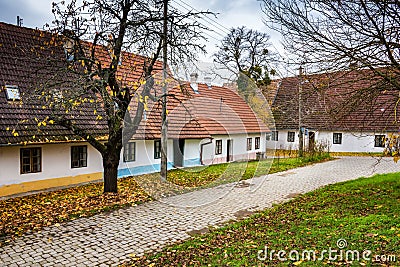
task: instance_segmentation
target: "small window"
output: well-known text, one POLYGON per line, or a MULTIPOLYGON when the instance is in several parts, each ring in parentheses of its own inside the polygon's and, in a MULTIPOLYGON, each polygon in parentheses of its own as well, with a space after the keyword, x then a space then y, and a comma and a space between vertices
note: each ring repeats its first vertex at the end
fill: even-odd
POLYGON ((377 147, 385 147, 385 135, 375 135, 375 139, 374 146, 377 147))
POLYGON ((252 138, 247 138, 247 151, 253 150, 252 149, 252 138))
POLYGON ((274 141, 278 141, 278 131, 272 131, 271 134, 271 140, 274 141))
POLYGON ((255 137, 255 149, 260 149, 260 137, 255 137))
POLYGON ((295 140, 295 132, 288 132, 287 137, 287 142, 294 142, 295 140))
POLYGON ((18 86, 14 85, 6 85, 5 88, 7 100, 11 101, 16 100, 20 100, 20 91, 18 86))
POLYGON ((333 133, 333 144, 342 144, 342 133, 333 133))
POLYGON ((216 140, 215 147, 215 154, 218 155, 222 154, 222 140, 216 140))
POLYGON ((267 133, 266 136, 266 141, 270 141, 271 139, 272 134, 271 133, 267 133))
POLYGON ((21 174, 34 173, 41 172, 41 148, 24 148, 20 150, 20 170, 21 174))
POLYGON ((124 147, 124 162, 128 162, 135 161, 136 151, 136 143, 134 142, 128 142, 124 147))
POLYGON ((154 143, 154 159, 158 159, 161 158, 161 140, 155 140, 154 143))
POLYGON ((147 117, 147 111, 145 110, 143 110, 143 119, 145 122, 148 118, 147 117))
POLYGON ((87 146, 72 146, 71 149, 71 168, 78 168, 87 167, 87 146))

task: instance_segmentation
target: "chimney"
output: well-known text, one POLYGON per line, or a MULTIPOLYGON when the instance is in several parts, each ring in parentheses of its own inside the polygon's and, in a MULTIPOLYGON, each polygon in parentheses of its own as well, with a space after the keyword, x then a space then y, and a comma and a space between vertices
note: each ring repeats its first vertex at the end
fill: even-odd
POLYGON ((211 77, 207 76, 203 78, 205 79, 204 80, 209 89, 211 89, 212 88, 211 77))
POLYGON ((17 16, 17 26, 22 26, 23 24, 23 19, 19 16, 17 16))
POLYGON ((198 74, 197 73, 194 73, 190 74, 190 82, 192 83, 196 83, 197 82, 198 74))
POLYGON ((192 73, 190 76, 190 86, 196 94, 199 94, 198 89, 198 85, 197 81, 198 75, 197 73, 192 73))

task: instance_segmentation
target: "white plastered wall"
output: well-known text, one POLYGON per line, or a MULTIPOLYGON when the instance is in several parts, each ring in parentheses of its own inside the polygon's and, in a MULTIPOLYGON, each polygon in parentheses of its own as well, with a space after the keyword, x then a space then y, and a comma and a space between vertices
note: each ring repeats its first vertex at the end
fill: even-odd
MULTIPOLYGON (((378 147, 374 147, 375 134, 381 135, 386 133, 363 132, 365 133, 357 132, 333 131, 315 131, 315 141, 321 143, 321 142, 325 143, 329 147, 329 151, 334 152, 382 152, 385 148, 378 147), (333 144, 333 133, 342 133, 342 144, 333 144)), ((273 141, 271 140, 267 141, 267 149, 274 149, 297 150, 299 141, 298 134, 298 130, 293 129, 291 130, 278 130, 278 141, 273 141), (295 142, 288 142, 287 140, 288 132, 295 132, 295 142)), ((304 136, 305 150, 308 146, 308 140, 309 136, 304 136)))
POLYGON ((50 144, 36 145, 0 147, 0 186, 4 185, 48 179, 53 178, 57 178, 102 172, 102 162, 100 153, 87 143, 81 142, 83 143, 72 143, 50 144), (37 173, 20 174, 20 148, 39 147, 42 149, 42 171, 37 173), (77 168, 71 168, 71 146, 75 146, 77 145, 87 145, 87 150, 88 154, 87 161, 87 167, 77 168))
MULTIPOLYGON (((206 165, 226 162, 227 158, 227 140, 232 140, 233 143, 231 152, 233 156, 233 160, 236 161, 242 160, 255 159, 257 152, 265 152, 266 145, 265 138, 265 133, 260 133, 256 134, 243 134, 221 135, 216 135, 212 136, 212 143, 207 145, 203 146, 203 161, 206 165), (216 140, 222 140, 222 154, 217 155, 215 154, 216 140), (255 137, 260 137, 260 149, 255 149, 255 137), (247 148, 247 138, 252 138, 252 149, 248 151, 247 148)), ((203 140, 202 143, 206 143, 203 140)))

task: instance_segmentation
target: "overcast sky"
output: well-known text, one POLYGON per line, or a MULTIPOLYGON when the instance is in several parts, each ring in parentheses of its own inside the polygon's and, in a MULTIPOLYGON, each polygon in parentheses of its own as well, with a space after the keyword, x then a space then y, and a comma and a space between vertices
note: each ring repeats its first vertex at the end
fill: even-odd
MULTIPOLYGON (((223 0, 174 0, 170 3, 175 7, 183 11, 188 11, 184 9, 192 7, 197 10, 207 10, 217 13, 217 18, 212 18, 215 22, 208 20, 201 20, 200 22, 208 26, 216 32, 207 35, 208 39, 207 47, 208 55, 200 58, 204 62, 212 62, 212 54, 217 51, 216 46, 227 33, 230 28, 234 27, 245 26, 249 28, 269 33, 274 46, 282 53, 283 51, 279 39, 279 35, 270 31, 264 24, 262 20, 263 16, 259 1, 255 0, 233 0, 229 1, 223 0)), ((41 28, 47 23, 51 24, 53 17, 51 10, 53 0, 0 0, 0 21, 12 24, 16 24, 17 15, 23 18, 23 26, 34 28, 41 28)))

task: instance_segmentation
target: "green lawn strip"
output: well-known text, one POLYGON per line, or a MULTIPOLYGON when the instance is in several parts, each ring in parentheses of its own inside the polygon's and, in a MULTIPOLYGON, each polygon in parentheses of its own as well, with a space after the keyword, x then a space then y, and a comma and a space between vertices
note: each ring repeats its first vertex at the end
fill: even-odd
POLYGON ((280 172, 307 165, 332 159, 326 152, 317 156, 300 158, 271 158, 259 161, 237 162, 218 164, 205 167, 196 167, 171 170, 168 174, 168 180, 174 184, 175 184, 187 187, 207 187, 225 183, 249 179, 251 178, 273 173, 280 172))
POLYGON ((378 266, 377 262, 373 262, 374 255, 396 256, 396 262, 385 263, 381 266, 400 266, 400 172, 395 174, 379 175, 369 178, 361 178, 353 181, 327 186, 318 190, 302 195, 291 201, 278 205, 238 222, 233 223, 218 229, 213 229, 207 234, 196 236, 189 240, 176 245, 165 248, 162 252, 155 254, 148 254, 139 258, 133 258, 129 266, 293 266, 297 265, 306 266, 344 265, 349 266, 378 266), (323 260, 319 260, 323 250, 339 250, 336 243, 340 239, 346 239, 348 246, 342 249, 344 257, 341 261, 338 253, 332 252, 332 257, 339 256, 334 260, 329 261, 328 251, 323 254, 323 260), (291 250, 296 250, 299 254, 299 259, 294 251, 291 260, 280 261, 275 251, 270 258, 270 250, 285 250, 287 259, 291 250), (316 254, 316 261, 302 260, 301 256, 304 250, 313 250, 316 254), (345 262, 346 252, 350 250, 348 258, 350 261, 355 250, 360 253, 360 261, 345 262), (263 260, 257 259, 258 250, 264 250, 267 245, 267 258, 263 260), (370 260, 362 259, 362 252, 371 250, 370 260))
MULTIPOLYGON (((181 170, 171 170, 168 175, 173 183, 159 183, 159 173, 148 174, 118 179, 119 194, 103 194, 103 183, 94 183, 53 191, 2 200, 0 200, 0 245, 11 237, 21 235, 30 231, 38 231, 44 227, 71 220, 81 217, 86 217, 128 206, 134 205, 151 200, 155 195, 151 192, 171 192, 175 194, 193 190, 199 187, 205 187, 252 177, 262 175, 268 172, 272 159, 261 161, 243 162, 213 165, 203 167, 189 168, 181 170), (184 190, 177 191, 175 187, 167 188, 174 183, 181 184, 184 190), (149 183, 144 185, 143 181, 149 183)), ((270 169, 274 172, 307 165, 309 159, 280 159, 278 164, 275 160, 270 169)), ((317 163, 321 158, 313 158, 317 163)))

